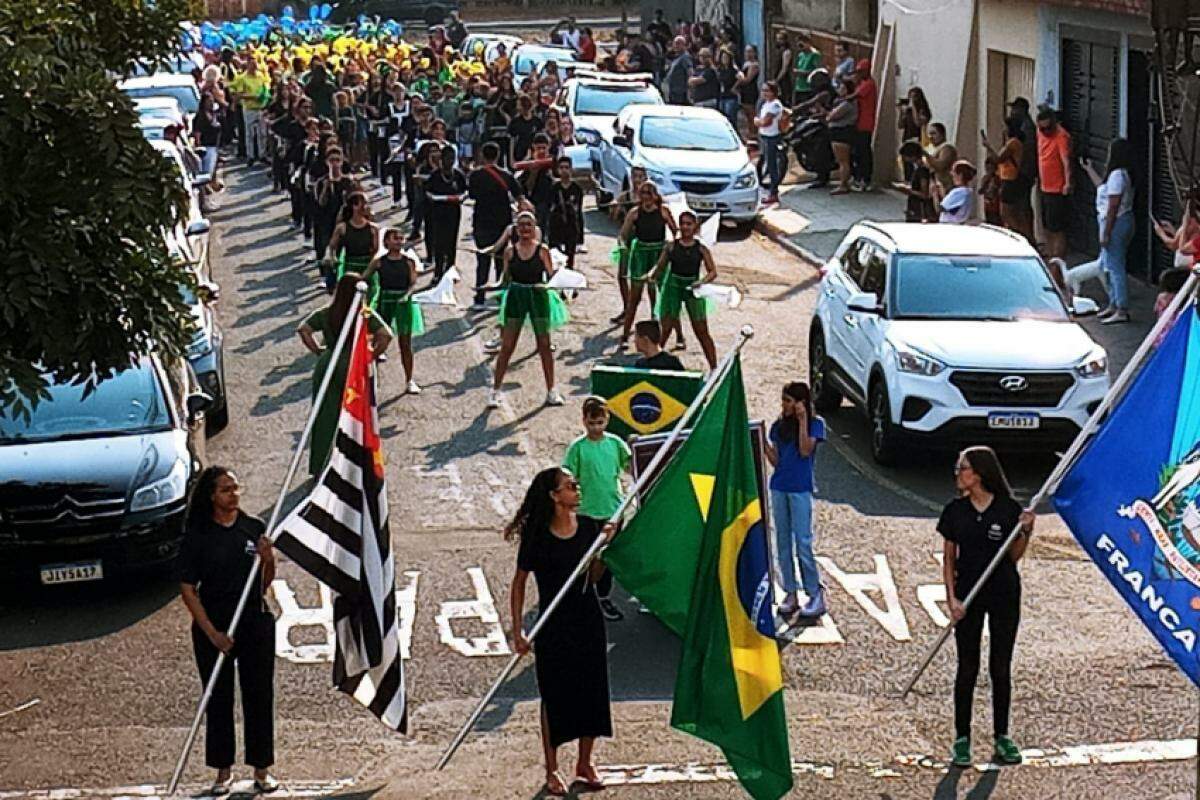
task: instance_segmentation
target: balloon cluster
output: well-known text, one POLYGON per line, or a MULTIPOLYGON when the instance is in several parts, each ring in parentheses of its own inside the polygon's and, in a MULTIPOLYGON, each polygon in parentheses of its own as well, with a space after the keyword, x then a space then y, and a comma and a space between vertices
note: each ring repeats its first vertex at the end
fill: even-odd
POLYGON ((311 5, 307 18, 298 18, 292 5, 285 6, 278 18, 261 13, 252 19, 247 17, 215 23, 211 21, 203 21, 197 29, 188 29, 184 36, 185 49, 194 48, 197 44, 205 49, 216 50, 226 47, 240 48, 246 45, 264 44, 277 37, 290 41, 301 40, 309 42, 330 41, 337 39, 352 27, 355 38, 399 38, 403 31, 402 25, 391 19, 382 21, 360 14, 355 23, 349 26, 332 25, 328 20, 333 10, 329 3, 311 5))

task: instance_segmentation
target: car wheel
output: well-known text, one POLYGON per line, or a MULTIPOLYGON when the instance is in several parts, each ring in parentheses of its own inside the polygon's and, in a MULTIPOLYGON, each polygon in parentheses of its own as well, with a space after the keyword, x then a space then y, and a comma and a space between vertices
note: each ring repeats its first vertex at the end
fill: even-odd
POLYGON ((442 24, 446 16, 446 12, 445 8, 439 5, 434 5, 426 9, 424 18, 426 23, 431 27, 442 24))
POLYGON ((819 328, 814 328, 810 336, 809 351, 809 378, 814 406, 822 413, 829 414, 839 409, 843 399, 841 394, 832 384, 829 379, 830 364, 822 332, 819 328))
POLYGON ((886 466, 896 464, 898 449, 898 432, 890 417, 890 404, 886 388, 882 381, 877 381, 872 388, 868 405, 871 425, 871 448, 872 456, 876 463, 886 466))

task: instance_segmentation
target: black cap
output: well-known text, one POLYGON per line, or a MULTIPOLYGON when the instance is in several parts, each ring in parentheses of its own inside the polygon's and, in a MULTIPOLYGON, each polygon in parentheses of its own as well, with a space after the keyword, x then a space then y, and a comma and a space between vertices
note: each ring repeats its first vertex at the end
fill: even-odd
POLYGON ((1030 103, 1025 97, 1017 97, 1005 105, 1012 107, 1018 107, 1027 110, 1030 108, 1030 103))

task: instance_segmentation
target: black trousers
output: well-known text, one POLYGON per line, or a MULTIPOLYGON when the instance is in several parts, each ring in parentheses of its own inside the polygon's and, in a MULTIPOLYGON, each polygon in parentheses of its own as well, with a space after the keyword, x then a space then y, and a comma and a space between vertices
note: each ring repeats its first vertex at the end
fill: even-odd
POLYGON ((410 235, 420 236, 427 217, 427 211, 423 188, 414 180, 411 172, 406 173, 408 188, 408 212, 405 222, 410 222, 412 226, 410 235))
POLYGON ((386 183, 386 178, 390 177, 392 188, 393 203, 397 204, 401 202, 404 196, 404 178, 405 167, 399 162, 385 162, 382 167, 384 177, 380 180, 386 183))
POLYGON ((248 145, 245 115, 242 105, 239 103, 236 108, 235 115, 237 146, 236 154, 240 158, 246 158, 247 154, 247 143, 248 145))
POLYGON ((990 639, 989 672, 992 685, 994 730, 996 736, 1008 735, 1011 697, 1011 664, 1020 617, 1020 594, 1019 589, 1010 597, 989 596, 986 587, 955 628, 955 636, 958 662, 955 680, 954 697, 956 737, 970 737, 973 699, 981 658, 981 638, 986 615, 990 639))
POLYGON ((372 134, 368 138, 368 144, 369 164, 372 176, 380 180, 381 185, 387 185, 388 172, 385 167, 385 161, 390 152, 388 140, 372 134))
MULTIPOLYGON (((234 721, 234 669, 236 664, 242 702, 245 763, 256 769, 266 769, 274 763, 273 673, 274 663, 274 621, 269 613, 248 610, 233 636, 235 643, 231 656, 226 658, 206 712, 206 765, 215 769, 224 769, 234 766, 236 745, 234 721)), ((193 625, 191 631, 196 662, 203 686, 207 684, 219 653, 198 626, 193 625)), ((209 613, 218 628, 226 627, 217 622, 221 615, 209 613)), ((223 618, 228 619, 233 615, 230 608, 223 618)))
MULTIPOLYGON (((498 255, 494 259, 491 253, 478 252, 476 269, 474 302, 482 303, 486 297, 481 287, 488 285, 494 264, 497 277, 502 269, 502 263, 498 255)), ((492 246, 504 232, 506 225, 496 227, 476 225, 473 230, 473 237, 476 248, 480 250, 492 246)))
POLYGON ((454 266, 461 218, 461 211, 457 203, 429 203, 429 217, 427 229, 427 250, 435 270, 435 279, 440 279, 450 266, 454 266))
POLYGON ((306 200, 306 193, 301 183, 293 180, 289 179, 288 188, 291 204, 291 217, 294 225, 299 225, 306 219, 306 212, 305 208, 306 200))
POLYGON ((852 146, 853 177, 864 184, 872 183, 874 170, 872 143, 872 132, 862 131, 855 131, 852 146))

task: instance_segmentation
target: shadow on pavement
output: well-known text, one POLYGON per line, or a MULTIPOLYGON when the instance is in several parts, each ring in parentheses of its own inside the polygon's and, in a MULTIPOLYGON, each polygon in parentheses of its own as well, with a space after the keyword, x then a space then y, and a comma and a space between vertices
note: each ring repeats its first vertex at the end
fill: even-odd
POLYGON ((0 651, 14 651, 97 639, 125 629, 152 615, 178 597, 179 587, 172 564, 119 581, 49 587, 9 584, 0 591, 0 651))

